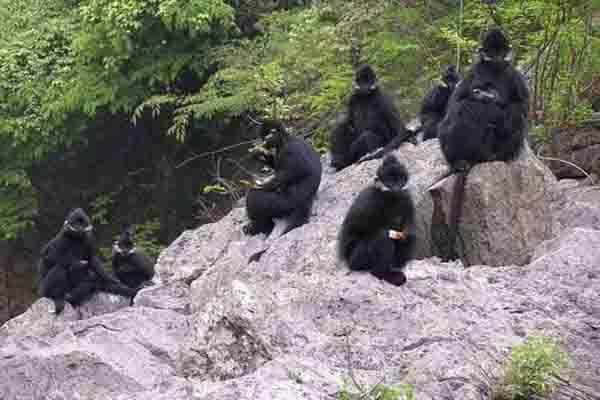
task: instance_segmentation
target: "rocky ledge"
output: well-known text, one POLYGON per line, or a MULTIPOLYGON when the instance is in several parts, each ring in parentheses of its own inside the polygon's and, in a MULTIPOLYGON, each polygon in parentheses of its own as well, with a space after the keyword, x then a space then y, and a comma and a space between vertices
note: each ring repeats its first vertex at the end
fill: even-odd
POLYGON ((448 172, 435 139, 417 147, 407 143, 396 152, 412 174, 409 184, 418 210, 420 239, 418 258, 407 265, 408 284, 398 289, 365 273, 351 273, 335 260, 336 237, 340 223, 354 196, 372 180, 378 161, 350 167, 339 173, 324 175, 310 223, 282 237, 245 237, 240 230, 246 219, 243 207, 236 208, 220 222, 183 233, 159 258, 155 285, 139 293, 132 307, 103 293, 82 309, 67 308, 59 318, 49 313, 52 304, 44 298, 0 329, 0 399, 72 399, 257 400, 335 399, 336 393, 353 380, 363 385, 405 383, 412 385, 417 400, 451 399, 472 400, 486 399, 508 350, 536 331, 559 341, 570 357, 569 381, 582 399, 600 392, 600 189, 570 181, 557 182, 529 151, 515 164, 491 163, 475 168, 469 176, 461 235, 470 244, 461 250, 471 260, 488 260, 491 267, 472 261, 467 269, 460 261, 442 263, 434 239, 445 224, 432 216, 447 207, 444 195, 430 191, 448 172), (267 249, 259 262, 248 263, 248 257, 260 249, 267 249))

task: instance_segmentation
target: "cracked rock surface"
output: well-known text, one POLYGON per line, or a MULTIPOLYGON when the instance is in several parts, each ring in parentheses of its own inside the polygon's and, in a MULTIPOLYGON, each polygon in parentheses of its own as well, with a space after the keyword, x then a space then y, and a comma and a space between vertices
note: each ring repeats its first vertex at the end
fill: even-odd
MULTIPOLYGON (((229 400, 268 400, 333 399, 352 375, 364 385, 405 382, 413 386, 416 400, 460 399, 467 400, 489 399, 490 380, 498 374, 500 360, 529 334, 538 331, 559 341, 570 356, 570 381, 592 394, 600 393, 600 198, 595 188, 549 179, 541 179, 548 206, 539 217, 545 236, 526 249, 527 262, 520 266, 503 263, 465 267, 458 261, 443 263, 433 254, 431 220, 434 207, 428 188, 449 173, 435 139, 417 147, 406 143, 396 153, 412 173, 409 185, 418 210, 419 258, 407 264, 407 285, 398 288, 387 284, 366 273, 351 273, 335 258, 336 236, 345 213, 356 194, 372 180, 378 161, 352 166, 336 174, 325 173, 310 222, 282 237, 245 237, 240 230, 246 221, 244 208, 237 208, 219 222, 184 232, 159 258, 155 285, 139 292, 133 307, 106 308, 103 293, 86 306, 86 314, 67 306, 62 316, 50 315, 51 302, 42 298, 25 313, 0 327, 0 399, 229 400), (258 250, 266 250, 259 261, 248 264, 248 258, 258 250)), ((511 166, 493 163, 502 179, 512 179, 511 166)), ((476 170, 472 190, 479 190, 476 170)))

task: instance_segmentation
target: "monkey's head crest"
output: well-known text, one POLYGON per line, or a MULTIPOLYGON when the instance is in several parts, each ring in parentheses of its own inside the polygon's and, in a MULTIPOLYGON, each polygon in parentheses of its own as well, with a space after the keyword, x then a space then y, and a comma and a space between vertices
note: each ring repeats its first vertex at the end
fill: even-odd
POLYGON ((375 181, 375 187, 382 192, 398 192, 402 190, 408 181, 409 176, 406 167, 402 164, 393 156, 387 156, 377 170, 375 181))
POLYGON ((450 65, 446 70, 442 76, 442 80, 447 86, 452 87, 456 85, 460 79, 459 75, 456 71, 456 67, 454 65, 450 65))
POLYGON ((483 61, 491 61, 496 62, 508 60, 510 51, 511 49, 507 38, 503 32, 498 29, 493 29, 486 34, 482 42, 482 46, 479 50, 480 56, 483 61))
POLYGON ((377 88, 377 78, 375 73, 373 69, 367 64, 361 64, 357 69, 355 75, 355 79, 353 84, 354 94, 368 94, 374 92, 377 88))
POLYGON ((133 254, 136 250, 135 245, 132 239, 131 227, 127 227, 121 234, 118 239, 113 245, 113 252, 123 255, 133 254))
POLYGON ((82 237, 92 232, 93 226, 90 219, 86 213, 80 208, 76 208, 69 213, 64 223, 64 232, 70 236, 77 237, 82 237))
POLYGON ((260 135, 266 148, 277 148, 281 147, 286 138, 288 134, 286 129, 282 122, 278 120, 265 120, 261 126, 261 131, 260 135))

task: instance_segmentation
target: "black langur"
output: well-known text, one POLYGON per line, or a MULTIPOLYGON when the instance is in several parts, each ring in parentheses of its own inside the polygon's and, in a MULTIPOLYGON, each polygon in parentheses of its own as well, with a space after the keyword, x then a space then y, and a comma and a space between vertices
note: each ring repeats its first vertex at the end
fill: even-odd
POLYGON ((322 170, 319 154, 304 139, 290 135, 280 121, 268 120, 261 125, 261 135, 262 143, 250 150, 253 154, 267 166, 273 170, 273 174, 267 179, 256 181, 255 187, 249 190, 246 199, 246 208, 250 223, 243 227, 244 233, 251 235, 262 233, 269 235, 274 227, 274 219, 285 218, 288 222, 283 234, 302 225, 308 221, 314 198, 320 185, 322 170))
POLYGON ((121 282, 131 288, 139 288, 154 277, 155 271, 153 261, 136 247, 132 239, 131 229, 128 227, 122 233, 117 241, 113 245, 112 265, 114 273, 121 282))
POLYGON ((97 291, 105 291, 129 297, 135 296, 136 290, 123 286, 104 271, 101 262, 98 258, 92 235, 93 227, 88 216, 80 207, 71 211, 68 215, 61 230, 50 242, 43 247, 38 268, 39 276, 38 290, 41 296, 50 298, 54 301, 56 314, 62 312, 66 300, 74 306, 79 305, 97 291))
POLYGON ((338 240, 338 255, 348 266, 351 270, 362 270, 369 269, 373 275, 399 287, 407 281, 403 270, 404 266, 413 256, 416 239, 414 223, 415 210, 411 196, 405 186, 408 180, 408 171, 394 156, 387 156, 377 171, 377 175, 373 184, 363 190, 353 202, 343 222, 338 240))
POLYGON ((369 65, 363 64, 356 70, 353 93, 350 98, 347 117, 333 130, 330 137, 331 158, 331 166, 338 171, 360 160, 361 157, 377 149, 385 146, 394 139, 399 144, 408 139, 411 134, 405 127, 393 102, 379 87, 375 73, 369 65))
POLYGON ((520 153, 523 147, 527 128, 527 119, 529 103, 529 91, 522 75, 510 63, 510 48, 507 38, 500 30, 492 30, 486 34, 479 52, 479 58, 456 88, 450 99, 446 115, 438 127, 441 149, 453 172, 458 174, 453 191, 453 197, 450 214, 450 249, 454 248, 460 216, 465 183, 468 172, 473 164, 491 161, 509 161, 515 159, 520 153))
POLYGON ((422 126, 421 129, 423 132, 423 141, 438 137, 438 124, 445 116, 448 103, 450 97, 460 79, 460 77, 456 71, 454 65, 448 67, 442 76, 441 82, 435 85, 426 95, 422 103, 419 115, 422 126))

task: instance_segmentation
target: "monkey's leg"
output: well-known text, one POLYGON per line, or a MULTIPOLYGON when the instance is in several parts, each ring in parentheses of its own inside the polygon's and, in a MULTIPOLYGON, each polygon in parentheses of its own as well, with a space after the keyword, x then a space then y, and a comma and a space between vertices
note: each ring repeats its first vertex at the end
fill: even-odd
POLYGON ((66 269, 59 266, 54 266, 40 281, 38 291, 41 296, 49 298, 53 300, 55 306, 54 313, 58 315, 63 311, 65 304, 64 298, 70 286, 66 269))
POLYGON ((66 295, 65 299, 74 306, 78 306, 91 297, 96 290, 96 285, 91 281, 83 281, 76 286, 66 295))
POLYGON ((384 146, 384 140, 382 136, 375 133, 371 131, 365 131, 354 141, 350 147, 349 152, 349 157, 348 159, 350 163, 353 163, 360 160, 361 157, 379 148, 384 146))
POLYGON ((127 297, 134 297, 137 293, 137 288, 131 288, 120 283, 115 281, 109 281, 99 280, 96 284, 97 290, 111 293, 127 297))
POLYGON ((247 213, 251 222, 243 228, 245 233, 251 235, 259 233, 264 233, 268 235, 272 232, 274 225, 273 219, 286 217, 291 214, 294 209, 295 201, 284 194, 280 193, 257 190, 250 190, 246 199, 247 213))
POLYGON ((355 271, 362 270, 366 270, 370 268, 373 261, 371 249, 371 239, 364 239, 366 240, 357 241, 355 245, 351 251, 348 258, 348 266, 351 270, 355 271))
POLYGON ((389 238, 387 232, 381 232, 373 243, 372 251, 375 251, 377 255, 376 261, 372 267, 371 272, 376 277, 396 286, 402 286, 406 281, 406 277, 401 268, 397 265, 396 252, 396 240, 389 238))

